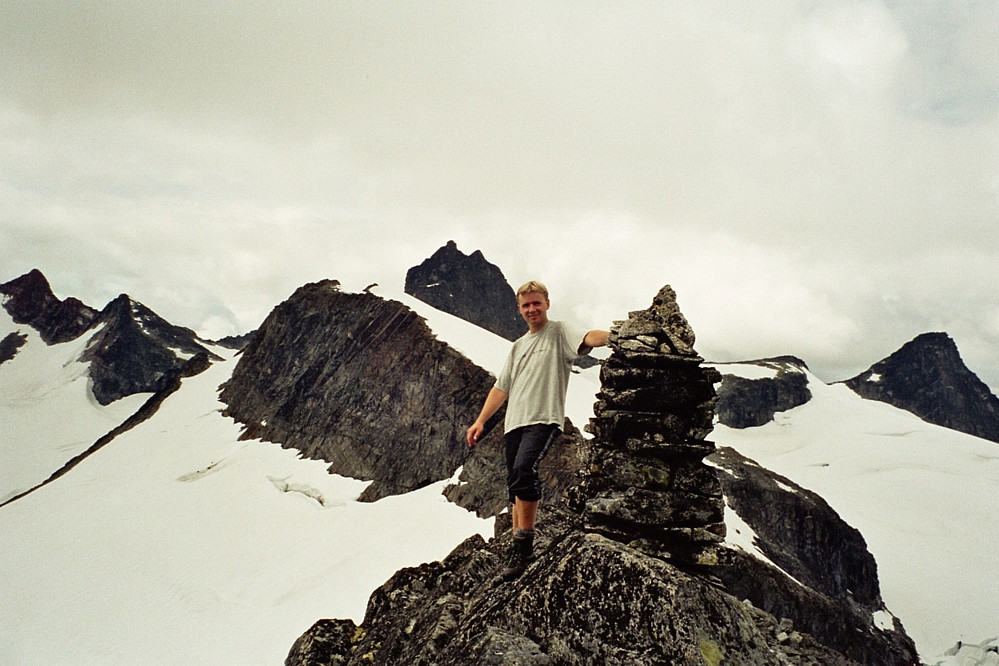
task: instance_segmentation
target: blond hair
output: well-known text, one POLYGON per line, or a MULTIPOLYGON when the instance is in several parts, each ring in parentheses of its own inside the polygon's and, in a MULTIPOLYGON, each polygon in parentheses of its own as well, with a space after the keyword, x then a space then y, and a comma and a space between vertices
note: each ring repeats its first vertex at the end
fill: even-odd
POLYGON ((544 284, 538 281, 532 280, 525 283, 517 290, 516 295, 518 298, 524 294, 533 293, 540 293, 547 301, 549 297, 547 288, 544 284))

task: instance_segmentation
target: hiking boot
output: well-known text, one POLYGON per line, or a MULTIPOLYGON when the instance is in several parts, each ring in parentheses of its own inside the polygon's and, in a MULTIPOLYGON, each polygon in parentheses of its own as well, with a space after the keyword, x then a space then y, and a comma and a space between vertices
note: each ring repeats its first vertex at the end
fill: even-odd
POLYGON ((519 577, 526 569, 528 564, 533 558, 533 547, 534 531, 518 529, 514 536, 508 555, 507 562, 507 566, 502 572, 502 577, 504 581, 510 581, 519 577))

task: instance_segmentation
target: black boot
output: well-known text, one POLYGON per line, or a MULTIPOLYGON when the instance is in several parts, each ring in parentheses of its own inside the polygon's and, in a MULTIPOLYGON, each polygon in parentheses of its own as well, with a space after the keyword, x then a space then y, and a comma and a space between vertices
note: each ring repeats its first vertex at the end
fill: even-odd
POLYGON ((508 581, 516 579, 525 571, 528 564, 533 558, 533 550, 534 530, 528 530, 518 529, 515 534, 508 554, 507 567, 503 570, 502 575, 503 580, 508 581))

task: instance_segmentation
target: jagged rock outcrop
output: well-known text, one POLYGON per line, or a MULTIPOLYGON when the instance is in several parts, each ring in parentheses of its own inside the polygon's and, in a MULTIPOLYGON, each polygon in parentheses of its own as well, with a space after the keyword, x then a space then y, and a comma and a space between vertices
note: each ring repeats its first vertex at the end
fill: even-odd
MULTIPOLYGON (((721 487, 717 472, 702 460, 715 448, 703 438, 711 431, 714 374, 693 351, 693 335, 667 287, 649 308, 617 326, 602 393, 591 427, 597 437, 576 443, 585 466, 576 485, 566 491, 567 502, 543 502, 535 546, 537 556, 518 580, 504 584, 497 575, 511 540, 507 520, 496 520, 496 536, 487 543, 477 535, 465 541, 444 560, 401 570, 371 595, 362 625, 346 620, 320 620, 294 644, 285 663, 289 666, 312 664, 456 665, 461 664, 802 664, 915 664, 914 651, 904 635, 886 637, 877 627, 857 643, 874 644, 854 651, 860 658, 816 638, 790 619, 822 607, 837 612, 842 607, 770 566, 741 569, 756 579, 746 582, 748 591, 762 601, 799 613, 779 618, 742 595, 725 590, 725 568, 752 560, 722 546, 721 487)), ((827 580, 816 571, 812 576, 833 591, 855 580, 849 576, 840 581, 834 567, 827 580)), ((870 627, 852 618, 844 633, 870 627)), ((730 471, 748 462, 724 460, 730 471)), ((810 556, 800 565, 803 571, 816 566, 810 556)))
POLYGON ((722 374, 722 380, 717 389, 718 400, 715 406, 715 412, 721 424, 735 428, 744 428, 761 426, 774 419, 775 414, 805 404, 811 397, 806 372, 807 366, 802 360, 792 356, 784 356, 775 358, 744 362, 775 371, 773 377, 751 379, 723 372, 725 364, 715 364, 722 374))
POLYGON ((775 567, 739 549, 727 552, 726 565, 713 570, 729 592, 778 618, 785 618, 796 630, 806 632, 828 646, 863 664, 916 663, 916 650, 897 619, 891 619, 895 629, 882 632, 874 622, 875 612, 888 616, 880 592, 876 563, 859 531, 845 523, 821 497, 764 468, 730 448, 720 447, 708 459, 722 471, 719 475, 727 505, 755 532, 755 545, 775 567))
POLYGON ((858 375, 843 382, 862 397, 887 403, 914 413, 925 421, 994 441, 999 443, 999 400, 984 383, 965 365, 953 340, 944 333, 926 333, 916 337, 887 358, 880 361, 858 375))
POLYGON ((479 249, 468 256, 460 251, 454 241, 449 241, 418 266, 408 269, 405 282, 405 292, 440 310, 452 314, 510 340, 515 340, 527 331, 527 325, 519 315, 516 295, 499 268, 485 259, 479 249))
MULTIPOLYGON (((343 293, 335 280, 304 285, 271 312, 243 353, 221 395, 227 414, 244 425, 244 438, 262 438, 302 452, 305 456, 330 462, 330 471, 360 479, 373 479, 361 499, 369 500, 408 491, 451 477, 469 454, 464 431, 474 421, 494 378, 434 336, 422 318, 403 304, 368 293, 343 293)), ((489 429, 502 420, 502 410, 490 421, 489 429)))
POLYGON ((46 278, 37 268, 15 279, 0 285, 0 293, 8 297, 3 302, 4 307, 16 323, 28 324, 37 330, 44 341, 50 345, 75 339, 91 328, 98 315, 97 311, 73 297, 61 300, 54 295, 46 278))
POLYGON ((19 349, 26 343, 27 336, 17 332, 11 332, 0 341, 0 364, 5 362, 14 358, 19 349))
POLYGON ((199 343, 197 335, 189 329, 170 324, 147 307, 122 294, 108 304, 99 314, 94 324, 100 327, 90 340, 80 360, 90 362, 90 373, 93 394, 100 404, 108 404, 124 396, 146 392, 158 392, 168 385, 172 376, 181 370, 192 357, 202 355, 215 362, 222 359, 199 343))
POLYGON ((613 352, 600 369, 602 386, 588 429, 594 436, 583 478, 571 500, 582 513, 586 529, 641 548, 648 553, 684 566, 717 564, 719 548, 725 533, 721 488, 714 469, 704 464, 703 458, 714 451, 714 444, 705 439, 712 429, 713 405, 716 399, 713 384, 720 378, 716 370, 702 366, 703 360, 694 350, 694 334, 677 305, 674 291, 667 285, 658 293, 649 309, 630 313, 628 320, 612 326, 609 344, 613 352))
POLYGON ((445 560, 401 570, 371 595, 363 624, 358 627, 346 620, 321 620, 294 643, 285 666, 308 664, 453 665, 573 665, 596 664, 628 666, 692 664, 859 664, 821 645, 805 633, 792 633, 770 615, 722 591, 703 578, 683 572, 664 561, 597 534, 586 533, 565 520, 548 520, 543 537, 536 540, 537 560, 516 583, 495 585, 495 575, 510 537, 498 537, 486 543, 476 535, 458 547, 445 560))
POLYGON ((254 337, 257 331, 251 331, 241 335, 226 336, 216 340, 208 341, 213 344, 233 350, 240 351, 244 349, 254 337))

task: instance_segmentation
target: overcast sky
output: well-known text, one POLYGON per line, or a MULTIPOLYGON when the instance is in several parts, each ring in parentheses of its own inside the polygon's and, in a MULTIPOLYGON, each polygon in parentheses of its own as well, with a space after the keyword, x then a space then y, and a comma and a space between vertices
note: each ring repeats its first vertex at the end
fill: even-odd
POLYGON ((660 286, 671 283, 698 336, 698 351, 713 361, 796 354, 827 382, 852 376, 924 331, 946 331, 955 339, 967 364, 995 390, 999 385, 999 5, 995 1, 801 2, 438 2, 2 2, 0 86, 0 282, 39 267, 60 297, 75 296, 98 308, 123 291, 172 321, 213 337, 250 330, 299 286, 328 276, 356 289, 376 281, 401 288, 406 271, 452 238, 466 254, 480 249, 514 285, 538 277, 551 287, 553 316, 600 328, 648 305, 660 286))

